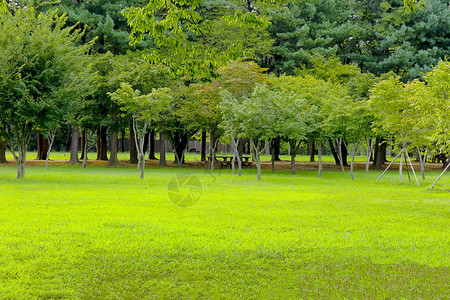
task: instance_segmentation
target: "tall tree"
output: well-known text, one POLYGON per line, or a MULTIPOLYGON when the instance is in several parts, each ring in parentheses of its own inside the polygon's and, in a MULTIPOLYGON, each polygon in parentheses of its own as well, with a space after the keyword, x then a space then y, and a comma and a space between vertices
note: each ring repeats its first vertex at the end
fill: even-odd
POLYGON ((119 89, 113 93, 108 94, 112 99, 122 105, 122 110, 128 113, 131 113, 133 117, 134 141, 136 144, 138 151, 139 161, 138 168, 141 172, 141 179, 144 179, 145 160, 144 146, 145 138, 147 130, 151 124, 159 120, 161 112, 165 110, 171 100, 170 89, 167 88, 155 89, 149 94, 141 95, 140 90, 133 90, 130 84, 123 83, 119 89))
POLYGON ((80 47, 75 46, 83 34, 81 30, 75 30, 70 27, 65 27, 66 17, 58 17, 55 11, 37 14, 34 9, 30 7, 11 11, 6 2, 1 2, 0 7, 0 50, 3 54, 0 58, 0 101, 1 121, 4 127, 9 149, 14 153, 14 146, 18 145, 19 155, 13 154, 17 161, 17 177, 21 178, 26 174, 24 170, 27 150, 31 135, 35 128, 46 130, 54 120, 63 120, 70 109, 73 101, 81 96, 88 88, 89 73, 87 52, 91 44, 80 47))

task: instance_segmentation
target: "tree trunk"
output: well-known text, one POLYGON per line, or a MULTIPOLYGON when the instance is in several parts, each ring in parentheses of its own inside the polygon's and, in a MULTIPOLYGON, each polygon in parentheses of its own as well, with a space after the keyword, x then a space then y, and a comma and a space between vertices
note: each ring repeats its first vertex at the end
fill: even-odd
POLYGON ((47 140, 48 144, 48 147, 46 155, 46 168, 48 171, 49 167, 49 157, 52 150, 52 149, 56 134, 56 132, 50 132, 47 140))
POLYGON ((150 137, 149 144, 149 160, 157 160, 157 159, 155 155, 155 131, 153 128, 150 132, 150 134, 149 139, 150 137))
POLYGON ((341 171, 341 172, 345 172, 343 161, 342 150, 342 138, 337 138, 337 143, 336 147, 338 151, 339 163, 341 171))
POLYGON ((377 169, 377 170, 381 170, 384 163, 385 161, 386 163, 386 145, 385 140, 381 138, 378 138, 376 139, 374 163, 377 169))
POLYGON ((369 172, 370 161, 372 154, 373 142, 373 138, 370 138, 367 142, 367 151, 366 168, 365 166, 366 174, 370 173, 369 172))
POLYGON ((100 129, 100 147, 98 157, 99 157, 98 160, 108 161, 108 157, 107 153, 108 151, 107 134, 107 127, 103 127, 103 125, 100 129))
POLYGON ((17 162, 17 179, 21 179, 24 177, 25 173, 25 166, 27 151, 27 145, 23 142, 19 142, 18 144, 19 156, 17 162))
POLYGON ((6 158, 6 146, 4 142, 0 140, 0 163, 6 163, 8 162, 6 158))
POLYGON ((210 134, 210 148, 211 164, 211 171, 214 172, 215 170, 215 164, 216 158, 215 160, 216 152, 216 146, 217 140, 215 136, 213 131, 211 131, 210 134))
POLYGON ((89 143, 90 141, 94 135, 94 131, 90 131, 89 136, 86 137, 86 142, 84 143, 84 147, 83 152, 84 154, 82 158, 82 168, 85 169, 86 167, 88 156, 89 148, 90 150, 89 143))
POLYGON ((134 129, 132 124, 130 127, 130 158, 129 162, 132 164, 137 164, 138 162, 138 158, 137 149, 135 141, 135 134, 134 129))
POLYGON ((280 138, 276 138, 273 140, 274 154, 274 161, 281 161, 280 156, 279 158, 280 154, 280 138))
POLYGON ((69 163, 72 165, 78 164, 79 163, 78 156, 78 151, 79 133, 79 129, 78 125, 76 125, 72 127, 71 147, 70 158, 70 159, 69 163))
POLYGON ((338 155, 331 139, 329 141, 329 145, 333 156, 336 163, 336 165, 340 165, 340 161, 338 155))
POLYGON ((114 129, 111 133, 111 138, 110 145, 111 149, 110 152, 110 156, 109 160, 107 164, 110 165, 116 165, 119 163, 118 158, 118 132, 115 130, 114 129))
POLYGON ((343 139, 341 139, 341 157, 343 166, 348 166, 348 162, 347 160, 348 154, 348 150, 345 144, 343 139))
POLYGON ((41 133, 38 133, 37 140, 37 160, 46 160, 49 146, 48 141, 41 133))
POLYGON ((257 141, 257 145, 252 139, 250 139, 250 143, 251 147, 252 155, 257 168, 257 180, 261 180, 261 172, 262 174, 261 167, 260 155, 265 149, 265 147, 264 146, 261 152, 260 149, 260 144, 263 142, 257 141))
POLYGON ((169 136, 170 141, 175 152, 175 157, 178 168, 182 168, 183 163, 184 159, 184 152, 188 143, 190 135, 189 135, 185 132, 176 132, 169 136))
POLYGON ((159 165, 162 166, 166 166, 166 144, 165 135, 162 133, 160 133, 160 154, 159 165))
POLYGON ((120 147, 120 151, 121 153, 125 152, 125 131, 123 130, 122 129, 121 134, 120 147))
POLYGON ((353 145, 351 149, 351 158, 350 171, 351 179, 354 180, 354 175, 353 171, 354 165, 354 160, 355 158, 357 145, 353 145))
POLYGON ((207 135, 206 131, 202 131, 201 136, 201 162, 206 162, 206 135, 207 135))
POLYGON ((101 154, 100 156, 101 149, 100 151, 101 147, 101 131, 100 127, 96 129, 97 137, 97 141, 96 139, 97 148, 96 146, 97 152, 97 156, 96 160, 100 160, 101 154))
POLYGON ((81 154, 80 159, 83 160, 86 146, 86 130, 84 130, 82 131, 81 140, 81 154))
POLYGON ((271 155, 271 161, 272 173, 276 172, 275 171, 275 140, 272 140, 271 155))
POLYGON ((310 162, 315 162, 315 144, 313 140, 312 142, 308 142, 308 153, 310 156, 310 162))
POLYGON ((147 132, 144 137, 144 145, 143 152, 144 150, 143 154, 144 152, 144 156, 147 151, 148 148, 149 150, 149 146, 150 142, 149 144, 150 138, 150 132, 147 132))
POLYGON ((322 175, 322 145, 321 141, 318 141, 318 151, 319 167, 318 173, 319 179, 322 175))
POLYGON ((422 151, 418 148, 417 149, 417 154, 419 159, 420 165, 420 169, 422 177, 422 179, 425 179, 425 168, 424 168, 427 158, 428 147, 427 149, 426 147, 425 153, 426 154, 422 155, 422 151))

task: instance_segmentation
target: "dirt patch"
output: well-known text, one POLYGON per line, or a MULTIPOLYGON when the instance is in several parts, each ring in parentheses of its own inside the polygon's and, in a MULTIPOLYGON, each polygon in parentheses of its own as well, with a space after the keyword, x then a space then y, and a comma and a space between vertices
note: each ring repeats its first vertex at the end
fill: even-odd
MULTIPOLYGON (((100 167, 123 168, 129 168, 137 166, 126 161, 122 161, 117 165, 111 166, 107 165, 107 161, 87 160, 87 167, 100 167)), ((296 162, 296 169, 300 171, 303 170, 318 170, 318 162, 296 162)), ((175 168, 178 166, 172 161, 168 161, 166 166, 163 167, 159 166, 159 161, 155 160, 146 160, 146 167, 159 168, 164 168, 166 167, 175 168)), ((204 169, 207 167, 205 163, 198 161, 187 161, 183 166, 183 168, 204 169)), ((277 161, 275 164, 275 170, 290 170, 291 166, 290 161, 277 161)), ((430 171, 438 171, 443 169, 442 164, 438 163, 429 163, 425 166, 425 170, 430 171)), ((333 162, 322 162, 323 170, 340 170, 340 167, 333 162)), ((45 161, 33 160, 28 160, 25 166, 34 167, 45 167, 45 161)), ((50 166, 68 166, 69 164, 67 160, 49 161, 50 166)), ((355 162, 354 167, 355 170, 365 170, 365 162, 355 162)), ((261 163, 263 169, 271 169, 272 165, 270 161, 265 161, 261 163)), ((9 160, 7 164, 0 164, 0 166, 4 166, 15 167, 15 160, 9 160)), ((399 163, 394 163, 389 170, 399 170, 399 163)), ((419 163, 413 163, 414 169, 419 172, 419 163)), ((216 169, 220 168, 220 163, 216 162, 216 169)), ((254 164, 250 166, 250 169, 256 169, 254 164)), ((377 170, 371 164, 370 169, 373 170, 377 170)), ((344 169, 349 170, 349 166, 344 169)), ((383 168, 387 166, 386 164, 383 168)))

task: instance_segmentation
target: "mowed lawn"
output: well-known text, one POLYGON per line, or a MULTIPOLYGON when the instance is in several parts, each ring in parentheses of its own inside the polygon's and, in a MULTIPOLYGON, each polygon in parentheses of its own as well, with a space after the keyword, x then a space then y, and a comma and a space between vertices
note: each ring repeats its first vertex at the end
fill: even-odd
MULTIPOLYGON (((433 192, 426 189, 440 173, 430 172, 420 188, 407 181, 399 184, 397 172, 389 172, 379 184, 374 183, 381 172, 356 172, 354 183, 347 173, 325 172, 320 180, 314 171, 303 171, 294 176, 285 171, 264 171, 262 180, 257 182, 255 170, 244 170, 243 177, 231 176, 229 171, 219 171, 213 175, 203 170, 147 169, 145 181, 140 180, 138 172, 131 168, 105 168, 53 167, 48 171, 41 167, 27 167, 25 180, 14 180, 16 169, 12 167, 0 167, 0 299, 299 299, 401 299, 448 299, 450 294, 450 174, 445 174, 433 192), (168 198, 168 187, 181 175, 191 176, 202 184, 192 190, 201 196, 196 204, 188 207, 177 206, 168 198)), ((189 185, 179 189, 180 196, 190 193, 189 185)))

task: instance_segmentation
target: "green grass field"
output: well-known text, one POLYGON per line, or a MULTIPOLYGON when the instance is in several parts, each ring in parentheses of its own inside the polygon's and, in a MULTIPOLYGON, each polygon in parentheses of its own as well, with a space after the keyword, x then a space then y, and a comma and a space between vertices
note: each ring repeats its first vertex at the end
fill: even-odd
MULTIPOLYGON (((450 174, 445 174, 433 192, 425 188, 438 176, 439 172, 429 172, 421 188, 410 182, 398 183, 397 172, 390 172, 379 184, 374 183, 380 172, 356 172, 356 182, 351 182, 348 173, 325 171, 321 180, 314 171, 303 171, 294 176, 285 171, 269 172, 264 170, 262 181, 258 182, 254 170, 245 170, 242 177, 231 176, 229 171, 219 171, 213 175, 203 170, 147 169, 145 181, 138 180, 138 171, 132 168, 107 168, 53 167, 48 171, 41 167, 28 167, 24 180, 15 180, 15 166, 0 167, 0 299, 278 299, 448 299, 450 294, 450 174), (199 201, 188 207, 177 206, 169 199, 168 188, 173 179, 183 174, 193 176, 202 184, 199 201)), ((178 190, 181 196, 191 191, 185 185, 178 190)))

